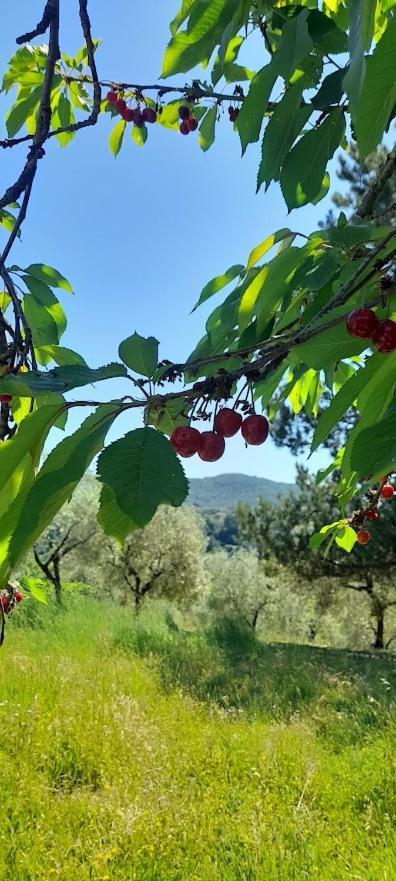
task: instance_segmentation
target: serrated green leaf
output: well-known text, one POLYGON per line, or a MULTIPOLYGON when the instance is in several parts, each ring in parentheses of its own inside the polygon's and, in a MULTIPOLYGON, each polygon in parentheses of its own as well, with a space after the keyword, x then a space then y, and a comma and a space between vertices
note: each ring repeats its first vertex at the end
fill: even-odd
POLYGON ((309 33, 316 47, 323 55, 343 53, 347 51, 347 36, 344 30, 338 27, 333 20, 322 12, 316 9, 312 9, 309 13, 308 18, 308 27, 309 33))
POLYGON ((36 279, 51 287, 57 288, 61 288, 68 292, 73 293, 73 289, 69 281, 54 268, 43 264, 32 264, 23 270, 26 274, 31 276, 36 279))
POLYGON ((38 465, 43 446, 49 431, 59 415, 60 409, 58 405, 45 406, 26 416, 22 422, 15 437, 5 440, 0 446, 0 517, 2 517, 11 502, 17 495, 23 485, 33 479, 36 466, 38 465))
POLYGON ((23 308, 26 319, 31 331, 34 345, 37 346, 48 344, 55 345, 59 344, 60 338, 66 327, 66 316, 59 302, 54 298, 57 301, 50 307, 44 307, 32 294, 25 294, 23 302, 23 308))
POLYGON ((313 437, 311 451, 316 450, 321 443, 327 438, 334 427, 339 421, 348 409, 356 400, 361 391, 366 385, 377 370, 380 363, 381 356, 372 356, 366 362, 365 367, 360 369, 348 380, 342 386, 332 400, 330 404, 322 413, 318 421, 313 437))
POLYGON ((155 372, 158 364, 158 351, 159 343, 157 339, 153 337, 145 338, 136 333, 122 341, 119 347, 119 353, 120 357, 128 367, 143 376, 151 378, 155 372))
POLYGON ((304 274, 299 279, 299 284, 311 291, 316 291, 323 287, 332 279, 340 267, 340 262, 337 253, 330 250, 320 255, 313 263, 312 267, 304 274))
POLYGON ((74 434, 64 439, 48 456, 32 484, 19 494, 0 521, 0 580, 4 582, 18 561, 39 537, 66 501, 70 499, 76 487, 94 458, 103 446, 106 435, 117 414, 114 404, 106 404, 99 407, 74 434))
POLYGON ((179 506, 186 499, 188 492, 188 484, 181 464, 176 455, 170 442, 159 432, 152 428, 147 427, 130 432, 123 438, 109 445, 99 457, 97 472, 101 481, 112 489, 115 494, 118 505, 122 512, 127 515, 136 526, 143 527, 151 520, 160 504, 179 506))
POLYGON ((305 115, 301 114, 301 100, 302 92, 298 84, 287 89, 281 101, 277 104, 265 130, 262 147, 262 156, 257 179, 257 192, 264 181, 267 185, 273 180, 277 180, 284 160, 295 139, 302 129, 307 115, 311 112, 309 107, 305 115))
POLYGON ((199 298, 192 311, 194 311, 203 303, 227 285, 244 271, 245 267, 240 264, 232 266, 224 273, 210 280, 201 291, 199 298))
POLYGON ((32 112, 33 108, 37 107, 39 103, 41 95, 41 88, 36 88, 22 100, 18 100, 11 108, 6 117, 6 124, 8 136, 9 138, 13 138, 20 130, 32 112))
POLYGON ((205 152, 211 147, 215 139, 215 128, 217 116, 217 106, 215 105, 208 110, 203 118, 199 128, 199 144, 202 150, 205 152))
POLYGON ((376 476, 393 471, 396 465, 396 414, 393 412, 377 422, 362 430, 357 434, 350 452, 351 469, 365 479, 370 475, 376 476))
POLYGON ((160 407, 153 405, 148 405, 147 422, 154 427, 166 435, 170 436, 176 427, 189 424, 189 419, 182 413, 185 409, 185 402, 178 400, 171 400, 160 407))
POLYGON ((113 537, 123 546, 126 536, 137 527, 127 515, 122 512, 118 504, 115 493, 110 486, 103 484, 100 496, 99 509, 97 517, 98 522, 106 535, 113 537))
POLYGON ((280 179, 282 191, 289 210, 313 201, 320 195, 327 164, 334 154, 343 137, 345 129, 345 119, 341 108, 330 112, 320 126, 306 133, 291 150, 287 156, 281 172, 280 179))
POLYGON ((121 149, 126 128, 126 122, 122 119, 116 123, 111 132, 109 138, 109 146, 110 150, 115 157, 117 156, 121 149))
POLYGON ((389 121, 390 116, 396 102, 396 18, 392 18, 383 36, 377 45, 372 56, 366 59, 366 74, 357 109, 353 117, 360 156, 364 157, 374 150, 380 142, 389 121))
POLYGON ((325 77, 317 93, 311 99, 312 103, 317 110, 324 109, 333 104, 339 104, 344 93, 344 85, 343 85, 346 69, 337 69, 337 70, 325 77))
POLYGON ((345 325, 341 324, 335 327, 320 333, 308 341, 298 345, 293 348, 290 353, 291 360, 295 363, 303 363, 317 370, 325 369, 340 360, 360 354, 367 346, 367 341, 351 337, 345 325))
POLYGON ((349 29, 348 44, 350 59, 349 68, 344 79, 344 87, 347 93, 350 109, 355 118, 365 78, 366 67, 365 51, 369 50, 373 38, 375 11, 378 0, 349 0, 348 8, 349 12, 349 29))
POLYGON ((194 4, 191 10, 186 32, 175 32, 165 52, 161 76, 166 77, 176 73, 186 72, 201 63, 206 64, 221 36, 224 28, 231 19, 239 4, 239 0, 211 0, 210 3, 194 4))
POLYGON ((48 371, 27 371, 14 376, 9 375, 0 379, 0 393, 8 393, 22 397, 32 397, 49 392, 57 392, 63 394, 72 389, 107 379, 126 376, 127 372, 124 365, 115 362, 100 368, 92 369, 83 365, 72 365, 55 368, 48 371))

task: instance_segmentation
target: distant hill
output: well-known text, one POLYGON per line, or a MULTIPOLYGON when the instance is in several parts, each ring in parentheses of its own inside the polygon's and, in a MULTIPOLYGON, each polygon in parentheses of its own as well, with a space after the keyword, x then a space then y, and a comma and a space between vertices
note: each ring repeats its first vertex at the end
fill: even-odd
POLYGON ((188 502, 206 510, 226 510, 233 509, 239 501, 251 505, 255 505, 258 499, 262 498, 275 504, 279 496, 284 496, 295 490, 295 485, 242 474, 224 474, 217 476, 191 479, 188 502))

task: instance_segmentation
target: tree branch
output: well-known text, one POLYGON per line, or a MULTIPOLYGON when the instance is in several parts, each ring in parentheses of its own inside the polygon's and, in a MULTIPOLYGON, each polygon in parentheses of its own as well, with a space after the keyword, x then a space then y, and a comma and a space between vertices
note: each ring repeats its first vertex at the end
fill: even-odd
POLYGON ((396 149, 393 149, 388 155, 384 163, 380 169, 376 178, 363 198, 361 203, 356 213, 358 217, 365 218, 372 215, 374 205, 384 187, 393 174, 396 170, 396 149))
POLYGON ((42 17, 40 21, 37 25, 35 29, 20 36, 16 38, 16 42, 19 46, 24 43, 29 42, 36 37, 45 33, 50 23, 52 15, 52 4, 51 0, 47 0, 46 6, 45 6, 42 17))

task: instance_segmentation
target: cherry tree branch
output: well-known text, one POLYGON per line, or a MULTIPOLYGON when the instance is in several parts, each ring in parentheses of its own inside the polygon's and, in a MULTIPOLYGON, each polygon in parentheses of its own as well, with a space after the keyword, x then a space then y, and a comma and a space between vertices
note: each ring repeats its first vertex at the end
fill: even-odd
POLYGON ((371 217, 375 203, 384 187, 393 174, 396 170, 396 149, 393 149, 388 155, 385 161, 381 167, 374 181, 363 198, 361 203, 356 213, 358 217, 362 218, 371 217))

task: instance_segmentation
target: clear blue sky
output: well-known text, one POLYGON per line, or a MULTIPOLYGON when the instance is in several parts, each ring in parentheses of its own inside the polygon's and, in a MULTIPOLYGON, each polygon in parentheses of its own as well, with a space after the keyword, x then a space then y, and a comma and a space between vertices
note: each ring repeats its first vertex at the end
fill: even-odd
MULTIPOLYGON (((201 335, 208 309, 189 314, 203 284, 233 263, 245 261, 251 248, 271 232, 286 224, 309 233, 327 210, 329 199, 288 216, 278 185, 272 185, 268 193, 254 194, 259 149, 253 146, 241 161, 239 140, 226 116, 219 127, 215 145, 206 155, 201 152, 194 134, 186 138, 153 125, 145 148, 137 148, 129 138, 116 161, 106 146, 111 123, 106 117, 96 129, 84 131, 63 151, 54 141, 47 145, 47 154, 40 167, 21 244, 16 244, 12 259, 21 265, 41 261, 56 267, 72 280, 77 296, 64 295, 63 301, 69 321, 63 343, 83 353, 91 367, 116 359, 119 340, 136 330, 143 335, 154 334, 161 342, 161 356, 177 360, 185 358, 201 335)), ((122 81, 155 82, 160 72, 162 55, 169 35, 168 24, 178 7, 178 0, 164 0, 149 11, 146 3, 121 0, 115 3, 91 2, 93 34, 105 40, 97 56, 101 77, 122 81)), ((295 461, 286 450, 277 450, 271 441, 259 448, 246 450, 239 437, 231 440, 221 461, 208 466, 196 457, 185 462, 189 477, 241 471, 278 480, 294 480, 295 461)), ((1 19, 0 38, 2 69, 15 48, 15 36, 33 26, 40 17, 44 0, 19 0, 1 19)), ((81 44, 75 6, 63 0, 62 48, 73 55, 81 44)), ((24 159, 24 146, 2 152, 0 171, 1 191, 10 183, 24 159)), ((103 399, 126 388, 102 383, 94 392, 103 399)), ((128 429, 126 418, 117 424, 117 433, 128 429)), ((251 65, 260 67, 261 44, 251 65)), ((2 111, 11 99, 1 99, 2 111)))

